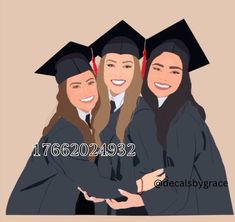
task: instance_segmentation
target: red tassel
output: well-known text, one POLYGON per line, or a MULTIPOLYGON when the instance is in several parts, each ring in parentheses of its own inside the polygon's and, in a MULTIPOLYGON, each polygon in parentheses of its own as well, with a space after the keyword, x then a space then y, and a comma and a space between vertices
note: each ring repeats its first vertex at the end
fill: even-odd
POLYGON ((97 66, 95 62, 95 58, 93 57, 92 56, 92 61, 93 69, 96 76, 98 71, 97 66))
POLYGON ((93 70, 96 76, 98 72, 97 66, 95 60, 94 53, 93 55, 93 50, 91 47, 92 61, 93 70))
POLYGON ((142 66, 141 70, 142 78, 144 79, 146 65, 147 59, 146 60, 147 54, 146 50, 144 47, 143 54, 142 66))

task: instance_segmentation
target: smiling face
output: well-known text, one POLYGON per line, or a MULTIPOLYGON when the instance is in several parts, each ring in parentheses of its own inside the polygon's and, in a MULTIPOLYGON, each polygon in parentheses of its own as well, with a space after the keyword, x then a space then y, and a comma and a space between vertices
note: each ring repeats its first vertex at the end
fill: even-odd
POLYGON ((88 71, 82 73, 71 77, 67 79, 66 83, 66 87, 67 95, 69 99, 73 106, 74 106, 85 112, 87 112, 91 111, 94 107, 98 99, 97 85, 96 82, 95 78, 92 72, 88 70, 88 71))
POLYGON ((134 63, 134 59, 132 55, 127 54, 107 53, 105 58, 104 65, 104 81, 108 89, 111 93, 114 96, 119 94, 127 90, 127 89, 130 85, 134 75, 134 68, 135 70, 134 63))
POLYGON ((169 52, 163 52, 163 53, 156 57, 152 62, 149 69, 148 77, 147 81, 149 89, 158 97, 166 97, 175 92, 178 88, 179 87, 182 80, 183 70, 183 65, 181 60, 179 56, 173 53, 169 52))

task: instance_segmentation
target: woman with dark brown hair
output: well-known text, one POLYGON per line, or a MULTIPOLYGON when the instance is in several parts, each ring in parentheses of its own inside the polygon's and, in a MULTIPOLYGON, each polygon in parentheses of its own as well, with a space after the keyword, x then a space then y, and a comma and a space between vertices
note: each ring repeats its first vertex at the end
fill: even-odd
MULTIPOLYGON (((185 21, 181 21, 161 32, 153 36, 147 40, 147 46, 148 58, 142 90, 142 94, 145 99, 155 114, 155 123, 159 133, 154 136, 158 138, 164 150, 164 159, 166 178, 165 182, 160 182, 156 188, 146 192, 141 195, 144 205, 149 215, 204 215, 233 214, 233 212, 224 165, 218 149, 216 145, 209 129, 205 121, 205 110, 195 100, 192 94, 190 76, 189 72, 206 65, 209 63, 203 51, 185 21)), ((115 209, 121 208, 129 203, 117 203, 112 201, 108 201, 109 205, 115 209)), ((129 194, 130 200, 133 196, 129 194)))
MULTIPOLYGON (((70 42, 55 55, 37 71, 37 73, 50 75, 54 75, 59 86, 59 91, 57 97, 58 103, 56 112, 51 119, 47 127, 44 128, 42 137, 31 156, 12 193, 7 206, 7 214, 94 214, 93 205, 78 197, 81 194, 77 187, 85 189, 92 195, 104 198, 116 198, 121 196, 117 188, 123 188, 136 193, 137 187, 135 183, 129 184, 122 181, 112 181, 101 177, 94 162, 95 156, 91 154, 94 140, 91 131, 90 119, 93 114, 91 112, 97 101, 98 97, 96 80, 89 62, 91 58, 89 48, 76 43, 70 42)), ((96 201, 101 201, 97 198, 96 201)))

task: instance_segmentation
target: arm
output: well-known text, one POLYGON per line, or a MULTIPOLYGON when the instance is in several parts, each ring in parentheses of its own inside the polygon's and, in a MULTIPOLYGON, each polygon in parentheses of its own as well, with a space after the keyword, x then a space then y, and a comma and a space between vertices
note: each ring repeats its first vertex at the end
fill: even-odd
MULTIPOLYGON (((78 186, 87 191, 89 195, 104 198, 115 198, 121 196, 117 189, 121 189, 125 187, 125 184, 121 182, 117 182, 101 177, 99 173, 96 165, 92 162, 88 161, 87 157, 77 156, 79 157, 73 157, 69 156, 65 157, 61 155, 57 157, 50 155, 50 159, 61 169, 65 175, 69 178, 78 186)), ((49 138, 48 143, 57 143, 61 144, 66 143, 70 144, 73 143, 81 144, 83 141, 80 133, 76 128, 67 127, 58 131, 52 136, 49 138)), ((131 192, 136 192, 137 188, 135 184, 132 184, 131 192)), ((69 149, 74 149, 70 147, 69 149)))
POLYGON ((135 144, 136 149, 136 153, 139 163, 135 168, 136 175, 137 179, 141 177, 145 174, 157 169, 164 168, 163 153, 162 147, 158 141, 157 136, 157 129, 155 123, 155 117, 154 113, 150 110, 146 109, 147 110, 140 111, 136 113, 131 125, 129 133, 129 138, 131 142, 135 144))
MULTIPOLYGON (((165 170, 168 181, 178 181, 191 180, 192 176, 193 169, 194 163, 194 158, 197 150, 197 146, 201 146, 202 142, 202 136, 200 130, 191 117, 186 116, 178 122, 178 127, 171 131, 169 145, 167 149, 167 154, 169 158, 173 161, 174 166, 166 168, 165 170)), ((161 186, 161 187, 153 189, 147 192, 144 192, 142 196, 146 208, 149 214, 175 214, 183 208, 187 202, 190 187, 165 187, 161 186)))

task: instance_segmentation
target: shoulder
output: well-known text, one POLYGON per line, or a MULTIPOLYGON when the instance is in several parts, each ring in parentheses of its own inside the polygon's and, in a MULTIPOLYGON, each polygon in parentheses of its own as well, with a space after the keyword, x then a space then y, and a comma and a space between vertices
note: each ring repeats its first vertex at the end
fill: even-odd
POLYGON ((64 137, 63 138, 74 136, 73 137, 81 136, 81 134, 80 129, 79 129, 74 125, 65 119, 66 118, 61 117, 54 125, 51 129, 47 135, 48 138, 60 137, 64 137))
POLYGON ((173 124, 177 126, 188 128, 191 130, 197 130, 202 128, 205 123, 203 119, 202 119, 198 110, 192 103, 191 101, 186 101, 184 105, 181 107, 173 121, 173 124))
POLYGON ((137 114, 142 112, 143 114, 143 112, 155 114, 154 113, 153 111, 148 104, 142 96, 139 96, 139 97, 136 104, 136 108, 134 112, 134 114, 137 114))
POLYGON ((146 125, 155 124, 155 114, 154 112, 147 103, 144 99, 143 97, 139 97, 137 101, 136 108, 132 116, 131 122, 134 127, 136 127, 136 125, 139 125, 141 127, 145 127, 146 125))

